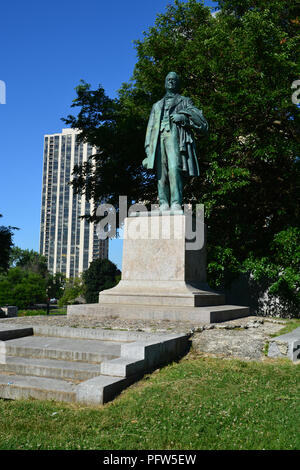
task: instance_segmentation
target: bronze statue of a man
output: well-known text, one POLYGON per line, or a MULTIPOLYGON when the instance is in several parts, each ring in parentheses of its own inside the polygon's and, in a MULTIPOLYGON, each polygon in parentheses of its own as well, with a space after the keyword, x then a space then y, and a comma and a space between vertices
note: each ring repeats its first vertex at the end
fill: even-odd
POLYGON ((208 131, 208 125, 201 110, 197 109, 193 104, 191 99, 178 94, 179 86, 179 77, 175 72, 171 72, 166 76, 165 83, 166 94, 163 99, 153 105, 148 124, 145 143, 145 149, 147 157, 143 161, 143 166, 147 169, 156 171, 158 182, 158 194, 161 211, 174 210, 181 210, 182 206, 182 171, 188 172, 190 176, 199 176, 199 167, 196 154, 193 136, 193 130, 204 132, 208 131))

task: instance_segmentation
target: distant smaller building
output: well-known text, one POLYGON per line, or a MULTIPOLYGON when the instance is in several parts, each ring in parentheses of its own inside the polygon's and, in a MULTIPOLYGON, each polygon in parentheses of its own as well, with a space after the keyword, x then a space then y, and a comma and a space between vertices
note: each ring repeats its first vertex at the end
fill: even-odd
POLYGON ((63 129, 61 133, 44 135, 44 151, 41 210, 40 239, 40 253, 46 257, 49 271, 54 274, 58 272, 65 274, 67 278, 76 277, 89 267, 90 262, 98 258, 108 258, 108 240, 99 240, 96 233, 96 224, 88 222, 85 218, 81 220, 80 216, 90 214, 93 210, 92 204, 87 201, 84 195, 74 194, 73 187, 69 183, 71 179, 74 166, 79 165, 86 161, 90 155, 96 153, 96 149, 87 143, 80 143, 77 139, 78 131, 71 129, 63 129))

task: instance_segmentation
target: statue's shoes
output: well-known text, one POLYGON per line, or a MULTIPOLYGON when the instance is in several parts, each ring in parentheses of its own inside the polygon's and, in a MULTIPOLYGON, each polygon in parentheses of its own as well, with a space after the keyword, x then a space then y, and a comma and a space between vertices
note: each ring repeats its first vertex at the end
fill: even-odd
POLYGON ((176 203, 171 205, 171 210, 176 211, 181 211, 182 209, 181 205, 176 203))
POLYGON ((159 209, 162 213, 164 211, 169 211, 170 209, 169 205, 167 204, 162 204, 159 208, 159 209))

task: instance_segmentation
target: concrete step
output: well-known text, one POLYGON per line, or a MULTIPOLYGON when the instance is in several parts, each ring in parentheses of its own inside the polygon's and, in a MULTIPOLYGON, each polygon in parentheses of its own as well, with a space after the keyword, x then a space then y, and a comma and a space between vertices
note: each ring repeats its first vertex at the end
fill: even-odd
POLYGON ((106 376, 100 375, 79 384, 51 378, 4 374, 0 374, 0 397, 8 399, 25 399, 32 398, 42 400, 51 400, 69 402, 78 402, 88 404, 102 404, 111 400, 127 386, 134 382, 134 378, 125 378, 106 376))
POLYGON ((0 364, 0 373, 12 373, 18 375, 25 375, 45 377, 58 379, 80 381, 87 380, 99 375, 100 373, 101 364, 79 362, 37 358, 29 357, 6 356, 6 360, 5 364, 0 364))
POLYGON ((21 399, 32 398, 46 400, 51 400, 69 402, 76 402, 76 384, 71 383, 64 380, 61 380, 50 378, 31 376, 15 375, 1 373, 0 376, 0 397, 8 399, 21 399))
POLYGON ((126 387, 157 367, 176 359, 186 352, 188 345, 188 335, 180 334, 153 334, 141 332, 119 331, 81 328, 37 327, 26 329, 18 327, 14 328, 10 327, 0 329, 0 398, 15 399, 23 399, 30 398, 91 404, 102 404, 111 400, 126 387))
POLYGON ((5 341, 6 351, 6 355, 11 356, 41 358, 69 361, 78 361, 94 363, 100 363, 104 360, 113 359, 119 357, 121 353, 121 343, 110 341, 66 338, 62 338, 49 336, 29 336, 21 338, 13 339, 5 341))

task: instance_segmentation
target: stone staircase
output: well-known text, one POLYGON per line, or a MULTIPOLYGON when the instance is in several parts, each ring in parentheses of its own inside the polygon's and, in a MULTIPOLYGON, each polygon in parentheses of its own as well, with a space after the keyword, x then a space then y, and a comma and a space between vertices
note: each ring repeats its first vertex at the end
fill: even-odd
POLYGON ((13 399, 33 398, 37 399, 84 403, 89 404, 102 404, 111 400, 126 387, 140 378, 146 373, 183 355, 188 350, 188 336, 183 334, 152 334, 140 332, 64 327, 22 327, 0 325, 0 398, 13 399))

